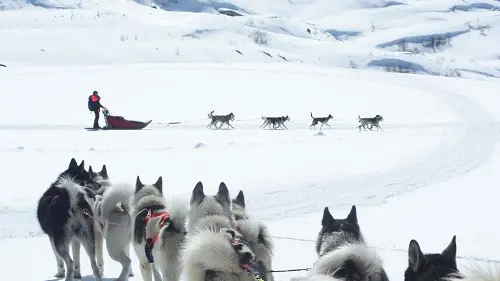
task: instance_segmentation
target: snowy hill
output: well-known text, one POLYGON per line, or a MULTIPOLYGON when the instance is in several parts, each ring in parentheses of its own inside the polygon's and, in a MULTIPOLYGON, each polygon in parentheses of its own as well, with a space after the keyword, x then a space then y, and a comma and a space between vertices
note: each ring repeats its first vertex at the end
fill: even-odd
POLYGON ((500 55, 496 43, 500 35, 500 5, 498 1, 488 0, 465 3, 459 0, 419 1, 351 0, 331 1, 321 0, 283 1, 245 1, 159 0, 155 2, 115 0, 111 1, 77 0, 40 0, 34 1, 2 0, 0 6, 3 11, 0 20, 0 35, 3 42, 0 47, 0 61, 8 63, 78 64, 82 60, 89 64, 145 62, 271 62, 312 64, 341 67, 378 69, 384 71, 404 72, 433 75, 471 77, 500 77, 500 55), (226 16, 228 10, 242 16, 226 16))
MULTIPOLYGON (((232 198, 243 189, 250 214, 268 224, 276 246, 273 264, 275 270, 312 267, 317 258, 314 241, 320 228, 323 209, 328 206, 334 217, 345 218, 352 205, 357 205, 360 227, 366 239, 381 255, 390 280, 403 280, 408 261, 408 241, 417 239, 425 252, 441 252, 457 234, 459 270, 483 262, 500 265, 500 229, 494 222, 500 210, 499 197, 500 85, 500 1, 439 0, 399 1, 373 0, 178 0, 174 1, 118 0, 0 0, 0 65, 0 101, 0 167, 3 182, 0 200, 0 270, 3 281, 55 280, 56 264, 49 241, 36 220, 36 201, 73 157, 97 168, 106 163, 112 182, 134 182, 137 175, 148 184, 163 175, 165 196, 188 199, 196 182, 203 181, 206 193, 213 193, 222 180, 227 184, 232 198), (142 131, 84 131, 93 122, 93 114, 87 110, 87 96, 96 89, 111 113, 135 120, 154 120, 142 131), (235 113, 234 130, 209 130, 207 115, 212 109, 217 114, 235 113), (262 130, 262 116, 289 115, 288 130, 262 130), (382 130, 358 131, 358 116, 369 117, 378 114, 383 115, 382 130), (311 116, 335 116, 322 131, 310 129, 311 116)), ((115 280, 122 268, 104 252, 104 281, 115 280)), ((81 251, 83 281, 93 280, 87 255, 81 251)), ((275 273, 275 281, 288 281, 307 272, 275 273)), ((132 251, 133 281, 142 280, 137 258, 132 251)))

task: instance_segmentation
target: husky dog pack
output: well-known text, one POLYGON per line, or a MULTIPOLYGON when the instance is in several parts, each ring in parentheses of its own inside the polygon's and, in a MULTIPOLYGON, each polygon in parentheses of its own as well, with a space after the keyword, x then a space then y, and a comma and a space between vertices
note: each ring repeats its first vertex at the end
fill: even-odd
POLYGON ((330 114, 326 117, 313 117, 312 112, 311 113, 312 123, 310 126, 310 128, 314 127, 315 129, 317 124, 321 123, 320 130, 322 129, 323 125, 327 125, 330 129, 331 127, 328 123, 329 120, 333 118, 334 117, 330 114))
POLYGON ((261 128, 270 127, 271 124, 273 127, 273 129, 277 129, 283 127, 286 129, 289 129, 285 126, 285 122, 290 120, 289 116, 287 115, 288 116, 274 117, 268 117, 262 116, 262 118, 264 121, 262 125, 261 124, 261 128))
POLYGON ((213 115, 213 112, 215 111, 211 111, 208 115, 208 116, 211 120, 211 121, 207 127, 210 128, 214 127, 217 129, 221 129, 224 124, 226 124, 228 127, 235 128, 228 122, 233 121, 234 121, 235 116, 232 112, 226 115, 213 115), (216 126, 218 122, 221 125, 218 127, 216 126))
POLYGON ((382 260, 374 249, 366 244, 360 230, 357 217, 356 207, 352 206, 351 210, 346 219, 335 219, 329 211, 328 206, 324 210, 321 232, 319 232, 316 244, 316 251, 319 257, 313 267, 309 272, 307 278, 308 281, 315 280, 338 280, 361 281, 365 280, 382 281, 388 281, 388 277, 383 267, 382 260))
POLYGON ((57 270, 56 277, 63 278, 67 281, 71 281, 75 278, 81 278, 80 259, 80 244, 82 244, 89 257, 92 270, 96 280, 102 281, 102 265, 98 266, 96 259, 96 250, 95 230, 93 216, 93 208, 95 197, 93 190, 98 190, 101 186, 90 178, 90 174, 85 169, 83 160, 79 166, 74 158, 70 162, 68 168, 58 176, 57 180, 51 184, 38 201, 37 214, 38 221, 44 233, 48 235, 54 253, 56 258, 57 270), (72 247, 73 259, 70 255, 69 251, 70 243, 72 247))
POLYGON ((385 119, 380 115, 377 114, 375 117, 369 118, 361 118, 358 114, 358 122, 361 124, 357 127, 360 131, 362 126, 364 130, 365 128, 366 130, 367 125, 369 130, 372 130, 374 126, 378 128, 376 129, 382 129, 379 123, 385 119))

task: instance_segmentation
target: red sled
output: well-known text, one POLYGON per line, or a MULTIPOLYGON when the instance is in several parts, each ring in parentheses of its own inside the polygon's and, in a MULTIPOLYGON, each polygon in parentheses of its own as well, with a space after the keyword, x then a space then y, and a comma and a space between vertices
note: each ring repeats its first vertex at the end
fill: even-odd
POLYGON ((102 129, 107 130, 139 130, 144 128, 149 125, 152 121, 152 120, 145 122, 130 120, 128 120, 121 116, 116 116, 110 115, 109 111, 107 109, 103 109, 103 114, 105 118, 106 125, 107 126, 102 129))

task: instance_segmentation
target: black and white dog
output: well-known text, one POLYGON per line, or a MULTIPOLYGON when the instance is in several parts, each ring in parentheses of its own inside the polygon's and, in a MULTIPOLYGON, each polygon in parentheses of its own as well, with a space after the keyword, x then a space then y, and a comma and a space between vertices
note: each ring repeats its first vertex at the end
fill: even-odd
POLYGON ((65 277, 64 263, 66 266, 67 272, 65 280, 71 281, 75 278, 81 278, 80 263, 80 243, 83 245, 89 257, 93 273, 97 281, 101 281, 102 270, 99 270, 96 260, 95 232, 93 214, 93 208, 95 197, 93 190, 98 190, 101 186, 90 178, 90 174, 85 169, 83 160, 79 166, 74 158, 70 162, 69 166, 66 171, 60 174, 55 182, 46 190, 38 201, 37 216, 40 225, 42 229, 48 236, 57 261, 57 270, 56 277, 61 278, 65 277), (69 248, 70 243, 72 245, 73 253, 73 260, 70 255, 69 248))
POLYGON ((337 280, 362 281, 366 280, 379 281, 388 281, 388 277, 383 267, 382 260, 374 249, 366 244, 360 230, 357 217, 356 207, 352 206, 351 210, 346 219, 334 219, 329 211, 328 207, 325 207, 322 222, 322 228, 318 236, 316 246, 316 251, 319 257, 307 277, 308 281, 317 280, 330 281, 337 280))

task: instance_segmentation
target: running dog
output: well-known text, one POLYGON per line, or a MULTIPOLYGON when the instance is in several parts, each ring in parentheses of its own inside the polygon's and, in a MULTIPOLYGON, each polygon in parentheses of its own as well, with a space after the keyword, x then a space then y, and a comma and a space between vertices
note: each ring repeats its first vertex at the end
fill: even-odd
POLYGON ((358 117, 358 122, 361 124, 357 127, 360 131, 362 126, 366 131, 366 126, 369 125, 369 130, 373 130, 372 129, 374 126, 378 128, 376 129, 382 129, 379 124, 382 121, 384 121, 384 118, 380 115, 377 114, 375 117, 371 118, 361 118, 359 114, 358 117))
POLYGON ((54 253, 56 257, 57 269, 56 278, 62 278, 66 275, 65 280, 71 281, 75 278, 81 278, 80 261, 80 243, 82 244, 89 257, 93 273, 97 281, 102 281, 102 270, 99 269, 96 259, 96 239, 93 215, 93 208, 95 197, 93 190, 98 190, 101 186, 91 179, 89 174, 85 169, 83 159, 79 166, 73 157, 66 171, 62 172, 54 183, 46 190, 38 201, 37 214, 38 221, 44 233, 48 235, 54 253), (70 243, 72 247, 73 259, 71 257, 69 251, 70 243), (66 267, 66 274, 64 264, 66 267))
POLYGON ((211 121, 207 127, 208 128, 212 128, 212 126, 216 128, 217 129, 221 129, 221 127, 225 124, 227 124, 228 127, 235 128, 228 122, 233 121, 234 121, 235 116, 232 112, 226 115, 213 115, 213 112, 215 111, 211 111, 208 115, 208 116, 211 120, 211 121), (221 123, 219 127, 215 126, 218 124, 216 123, 221 123))
MULTIPOLYGON (((122 265, 122 270, 116 281, 127 281, 129 276, 134 276, 131 266, 130 251, 130 245, 132 233, 130 211, 130 200, 134 194, 134 189, 132 185, 126 184, 116 184, 108 187, 102 196, 97 196, 95 205, 96 215, 99 218, 97 226, 100 236, 106 240, 106 245, 109 256, 122 265)), ((97 244, 98 246, 97 250, 98 254, 102 254, 103 248, 102 242, 97 244)), ((98 259, 103 258, 98 256, 98 259)))
POLYGON ((311 123, 310 128, 312 127, 316 128, 316 126, 318 123, 322 123, 321 127, 320 125, 320 130, 322 129, 323 125, 327 125, 330 129, 331 127, 328 123, 329 120, 333 118, 334 117, 330 114, 326 117, 313 117, 312 113, 311 111, 312 124, 311 123))
POLYGON ((286 129, 288 129, 285 125, 284 123, 287 121, 290 121, 290 119, 288 115, 287 116, 275 117, 268 117, 262 116, 262 118, 264 121, 262 125, 261 124, 261 128, 264 128, 270 126, 271 124, 273 125, 273 129, 275 129, 283 127, 286 129))
POLYGON ((186 222, 188 214, 188 204, 179 200, 169 200, 167 209, 168 213, 168 219, 164 216, 151 217, 146 225, 146 240, 150 247, 153 261, 155 265, 159 267, 164 281, 179 281, 182 273, 182 268, 181 251, 185 244, 185 240, 187 233, 186 226, 186 222))
POLYGON ((351 210, 346 219, 334 219, 329 211, 328 207, 325 207, 322 222, 322 228, 318 235, 316 246, 316 251, 319 257, 317 261, 309 272, 306 280, 310 281, 315 280, 343 280, 356 281, 370 280, 377 281, 388 281, 388 277, 383 267, 382 260, 374 249, 366 244, 360 230, 357 217, 356 207, 352 206, 351 210))
POLYGON ((132 244, 140 263, 140 268, 143 281, 151 281, 153 275, 155 281, 162 281, 160 273, 156 267, 151 265, 153 262, 151 256, 151 244, 146 241, 146 226, 150 218, 160 216, 168 218, 167 205, 166 200, 163 195, 162 177, 160 176, 155 184, 147 185, 143 184, 138 176, 137 176, 134 194, 133 195, 130 201, 130 215, 132 222, 132 244))

